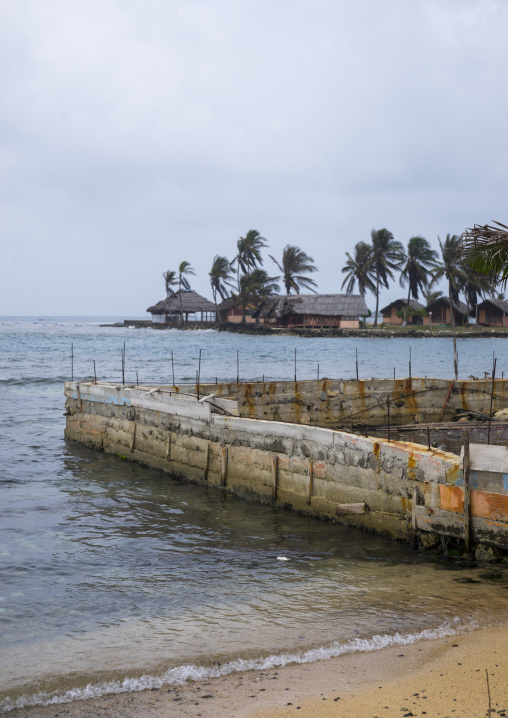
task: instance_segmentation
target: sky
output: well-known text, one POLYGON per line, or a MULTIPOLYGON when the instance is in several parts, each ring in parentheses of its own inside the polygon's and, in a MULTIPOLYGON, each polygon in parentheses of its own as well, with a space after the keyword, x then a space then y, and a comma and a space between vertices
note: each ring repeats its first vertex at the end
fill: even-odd
MULTIPOLYGON (((507 128, 508 2, 501 0, 144 0, 0 0, 0 232, 1 250, 0 315, 93 315, 144 316, 146 308, 165 296, 162 273, 186 259, 197 270, 191 287, 211 299, 208 273, 216 254, 234 258, 237 239, 256 228, 269 242, 264 265, 271 274, 278 273, 267 252, 279 258, 286 243, 297 245, 314 258, 320 274, 314 275, 321 293, 340 293, 346 256, 358 241, 369 241, 372 228, 387 228, 405 245, 412 235, 424 235, 437 250, 439 237, 494 220, 507 223, 508 155, 507 128)), ((405 293, 396 282, 381 294, 380 307, 405 293)))

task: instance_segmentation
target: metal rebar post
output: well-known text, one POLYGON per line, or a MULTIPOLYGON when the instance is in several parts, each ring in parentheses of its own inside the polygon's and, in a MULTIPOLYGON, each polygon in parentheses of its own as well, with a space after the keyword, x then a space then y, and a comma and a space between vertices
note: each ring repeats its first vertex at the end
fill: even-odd
POLYGON ((74 359, 73 347, 73 343, 71 343, 71 381, 73 381, 73 377, 74 359))
POLYGON ((411 347, 409 347, 409 377, 410 381, 412 377, 412 362, 411 351, 411 347))
POLYGON ((237 373, 236 382, 238 385, 239 381, 239 350, 237 350, 237 373))
POLYGON ((174 365, 174 360, 173 351, 171 351, 171 356, 172 372, 172 376, 173 386, 175 386, 175 382, 174 365))
POLYGON ((359 378, 358 359, 358 352, 357 347, 355 351, 356 353, 356 379, 358 382, 359 378))
POLYGON ((317 369, 317 381, 319 381, 320 367, 319 363, 318 362, 317 369))
POLYGON ((497 360, 495 357, 494 360, 492 374, 492 382, 490 402, 489 415, 488 425, 487 444, 490 444, 490 439, 491 423, 492 413, 493 399, 495 384, 495 376, 497 360))
POLYGON ((427 440, 428 450, 431 450, 430 431, 430 428, 431 427, 427 426, 427 440))
POLYGON ((138 373, 136 370, 136 383, 137 387, 139 384, 138 373))
POLYGON ((96 368, 96 364, 94 359, 93 361, 94 371, 94 383, 97 384, 96 368))
POLYGON ((294 381, 296 384, 297 380, 297 361, 296 356, 297 352, 295 347, 294 352, 294 381))

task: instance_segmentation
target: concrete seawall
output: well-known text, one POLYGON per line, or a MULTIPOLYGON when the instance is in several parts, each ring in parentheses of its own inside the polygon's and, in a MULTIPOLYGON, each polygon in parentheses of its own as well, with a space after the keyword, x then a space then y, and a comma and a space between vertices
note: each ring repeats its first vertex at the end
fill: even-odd
MULTIPOLYGON (((201 395, 211 394, 238 401, 239 413, 244 417, 336 428, 347 428, 359 423, 368 426, 379 426, 387 423, 387 397, 390 396, 390 412, 392 423, 399 424, 449 421, 459 413, 470 411, 489 414, 492 380, 453 381, 430 378, 408 379, 332 380, 327 379, 304 381, 204 384, 199 386, 201 395)), ((500 379, 495 381, 493 404, 493 411, 508 408, 508 380, 500 379)), ((197 393, 197 386, 191 385, 184 390, 197 393)))
MULTIPOLYGON (((202 399, 176 392, 175 388, 125 387, 118 385, 68 382, 65 386, 67 415, 66 437, 107 452, 118 454, 197 483, 204 483, 255 500, 282 506, 310 515, 360 527, 407 541, 416 531, 423 546, 434 546, 442 535, 461 540, 464 535, 462 472, 459 456, 437 450, 428 450, 419 445, 358 436, 322 427, 233 416, 237 403, 215 397, 202 399)), ((480 467, 476 474, 471 506, 472 541, 508 549, 508 482, 497 472, 482 472, 480 467)))

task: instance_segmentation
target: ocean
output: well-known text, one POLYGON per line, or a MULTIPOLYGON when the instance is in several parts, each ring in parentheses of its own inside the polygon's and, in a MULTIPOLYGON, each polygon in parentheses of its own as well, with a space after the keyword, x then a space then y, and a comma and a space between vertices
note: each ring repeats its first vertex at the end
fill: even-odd
MULTIPOLYGON (((238 335, 224 332, 107 328, 98 325, 119 320, 113 317, 0 317, 0 647, 0 711, 172 684, 260 667, 280 666, 293 661, 310 662, 353 651, 367 651, 507 622, 508 576, 507 564, 475 565, 453 558, 428 557, 387 539, 243 500, 206 487, 190 485, 165 474, 64 440, 64 380, 92 377, 95 369, 98 379, 121 380, 121 355, 125 344, 127 382, 166 383, 194 381, 201 349, 201 381, 236 380, 238 362, 240 380, 294 378, 295 348, 298 379, 321 377, 353 378, 358 349, 360 378, 406 376, 410 347, 413 376, 451 377, 453 366, 452 339, 329 339, 238 335)), ((498 375, 508 370, 504 338, 458 339, 460 377, 484 376, 496 355, 498 375)))

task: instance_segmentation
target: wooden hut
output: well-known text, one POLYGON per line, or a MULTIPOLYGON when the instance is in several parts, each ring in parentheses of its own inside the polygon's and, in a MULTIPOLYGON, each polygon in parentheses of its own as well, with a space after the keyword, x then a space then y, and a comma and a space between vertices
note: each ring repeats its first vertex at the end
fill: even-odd
POLYGON ((216 319, 216 305, 193 290, 183 290, 181 293, 182 297, 180 303, 180 289, 175 294, 167 298, 148 308, 147 312, 151 313, 152 317, 152 323, 161 324, 179 324, 181 311, 183 313, 182 322, 206 322, 215 323, 216 319))
MULTIPOLYGON (((409 299, 409 306, 407 299, 398 299, 380 310, 383 318, 383 323, 385 324, 402 325, 404 318, 396 315, 407 306, 411 309, 424 309, 424 306, 414 299, 409 299)), ((423 323, 423 317, 420 315, 411 315, 409 311, 407 313, 407 324, 411 324, 414 325, 423 323)))
MULTIPOLYGON (((429 316, 423 318, 423 324, 427 326, 438 325, 452 325, 451 318, 450 301, 448 297, 439 297, 428 304, 426 308, 429 316)), ((453 304, 454 316, 456 325, 468 324, 468 311, 467 306, 461 301, 453 304)))
MULTIPOLYGON (((223 301, 218 305, 221 321, 224 323, 241 323, 243 314, 242 306, 237 299, 230 297, 223 301)), ((245 310, 245 323, 254 323, 258 321, 265 321, 254 316, 255 309, 247 307, 245 310)))
POLYGON ((260 318, 271 324, 280 327, 318 328, 358 328, 360 317, 368 316, 369 312, 364 299, 361 295, 335 294, 324 295, 316 294, 302 294, 291 296, 275 296, 268 299, 264 302, 259 312, 260 318))
POLYGON ((497 327, 506 327, 507 325, 506 315, 508 314, 508 303, 507 301, 495 298, 488 298, 476 306, 477 314, 477 323, 481 325, 497 327))

